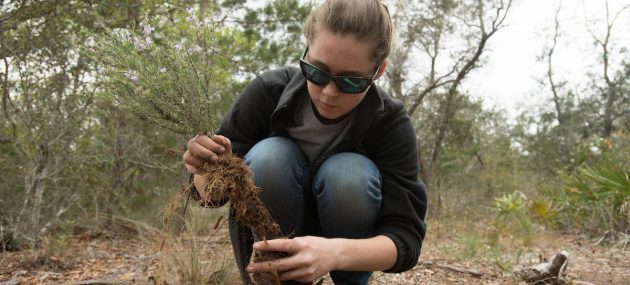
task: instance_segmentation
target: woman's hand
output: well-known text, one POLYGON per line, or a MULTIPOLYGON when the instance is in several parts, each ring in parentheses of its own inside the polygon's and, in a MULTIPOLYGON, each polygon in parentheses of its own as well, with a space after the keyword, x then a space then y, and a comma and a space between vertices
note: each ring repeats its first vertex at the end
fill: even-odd
POLYGON ((339 238, 329 239, 311 236, 297 237, 293 239, 278 239, 254 243, 254 249, 261 251, 274 251, 287 252, 291 256, 273 261, 250 264, 246 270, 250 273, 268 271, 272 268, 279 272, 281 280, 294 280, 302 282, 311 282, 334 270, 351 271, 385 271, 393 267, 397 259, 397 252, 396 245, 388 236, 379 235, 374 237, 362 239, 349 239, 339 238))
POLYGON ((203 135, 196 135, 193 139, 189 140, 187 146, 189 147, 183 156, 183 161, 188 172, 192 174, 200 174, 201 171, 205 162, 211 163, 217 160, 219 155, 230 154, 232 153, 231 143, 229 139, 223 136, 217 135, 210 137, 203 135))
POLYGON ((279 239, 257 242, 254 245, 254 250, 263 251, 274 251, 287 252, 291 256, 269 262, 253 263, 248 266, 246 270, 251 273, 268 271, 273 268, 278 272, 282 281, 293 280, 303 282, 311 282, 323 276, 329 272, 337 269, 337 263, 339 251, 339 239, 329 239, 311 236, 306 236, 290 239, 279 239))

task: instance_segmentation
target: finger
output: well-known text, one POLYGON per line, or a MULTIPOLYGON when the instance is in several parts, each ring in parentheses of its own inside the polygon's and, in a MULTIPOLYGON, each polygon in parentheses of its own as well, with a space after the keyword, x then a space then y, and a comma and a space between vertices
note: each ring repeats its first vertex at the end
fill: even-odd
POLYGON ((216 161, 217 157, 217 154, 207 147, 203 145, 198 142, 199 138, 196 140, 192 141, 192 139, 189 143, 188 148, 189 155, 196 157, 198 159, 202 159, 200 160, 211 162, 216 161))
POLYGON ((203 160, 192 155, 191 155, 189 151, 188 151, 184 153, 183 158, 184 163, 189 165, 192 166, 198 170, 202 168, 204 163, 204 161, 203 160))
POLYGON ((231 142, 227 137, 220 135, 216 135, 212 137, 212 140, 223 147, 224 147, 224 150, 221 152, 219 153, 226 153, 230 154, 231 152, 231 142))
POLYGON ((282 272, 286 271, 293 270, 299 267, 298 259, 294 256, 290 256, 292 257, 283 258, 268 262, 252 263, 247 266, 246 271, 250 273, 263 272, 267 272, 273 270, 278 272, 282 272))
POLYGON ((192 174, 198 174, 200 173, 198 169, 194 166, 189 164, 186 164, 184 165, 187 171, 192 174))
POLYGON ((218 136, 214 136, 211 138, 205 135, 199 135, 195 140, 197 143, 213 152, 213 153, 218 154, 225 152, 226 148, 221 144, 221 140, 216 138, 218 136))
POLYGON ((254 243, 253 248, 259 251, 277 251, 290 253, 292 251, 296 251, 293 247, 294 240, 290 239, 275 239, 273 240, 261 241, 254 243))

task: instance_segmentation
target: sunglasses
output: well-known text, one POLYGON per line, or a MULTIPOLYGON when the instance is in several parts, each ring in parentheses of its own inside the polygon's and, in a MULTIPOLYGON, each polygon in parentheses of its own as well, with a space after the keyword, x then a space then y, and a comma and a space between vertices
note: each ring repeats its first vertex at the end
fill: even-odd
POLYGON ((375 72, 371 77, 349 76, 332 75, 305 61, 305 57, 308 50, 308 47, 300 59, 300 67, 303 74, 307 80, 319 86, 325 86, 332 80, 333 80, 338 90, 344 93, 357 94, 366 91, 374 80, 380 67, 380 63, 376 68, 375 72))

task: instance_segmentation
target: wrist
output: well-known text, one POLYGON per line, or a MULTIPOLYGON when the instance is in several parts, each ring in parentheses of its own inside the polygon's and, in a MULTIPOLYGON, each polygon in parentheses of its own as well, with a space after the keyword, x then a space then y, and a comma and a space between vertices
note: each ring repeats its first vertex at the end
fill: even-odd
POLYGON ((333 248, 333 270, 344 270, 350 266, 351 262, 351 256, 353 252, 353 244, 349 239, 340 238, 336 238, 331 240, 337 244, 333 248))

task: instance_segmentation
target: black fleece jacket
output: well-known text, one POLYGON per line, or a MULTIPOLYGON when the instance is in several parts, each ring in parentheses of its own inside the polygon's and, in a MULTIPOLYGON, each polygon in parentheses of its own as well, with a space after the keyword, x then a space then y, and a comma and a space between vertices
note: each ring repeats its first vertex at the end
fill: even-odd
MULTIPOLYGON (((427 200, 425 187, 418 177, 419 167, 415 131, 403 105, 374 84, 357 108, 356 121, 350 136, 337 147, 335 152, 354 152, 367 156, 378 166, 382 177, 382 204, 377 219, 376 234, 386 236, 393 240, 397 249, 397 262, 388 272, 402 272, 410 269, 417 264, 426 230, 424 220, 426 212, 427 200)), ((239 155, 244 155, 258 142, 270 136, 283 136, 288 137, 287 128, 292 120, 296 105, 296 94, 304 94, 307 82, 298 68, 286 67, 281 69, 266 72, 256 77, 238 97, 230 110, 225 116, 217 133, 226 136, 231 140, 233 152, 239 155)))

